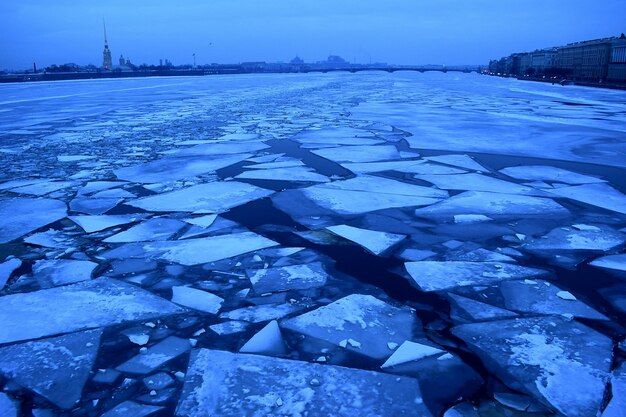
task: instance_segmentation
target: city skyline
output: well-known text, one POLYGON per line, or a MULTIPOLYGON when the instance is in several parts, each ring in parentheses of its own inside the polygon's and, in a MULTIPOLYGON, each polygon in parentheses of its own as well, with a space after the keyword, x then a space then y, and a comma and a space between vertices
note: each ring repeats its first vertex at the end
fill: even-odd
POLYGON ((371 1, 357 2, 350 0, 337 5, 327 0, 289 4, 274 0, 260 4, 250 1, 216 1, 209 4, 192 1, 175 8, 160 0, 149 3, 142 0, 129 5, 113 0, 106 5, 87 5, 70 0, 61 0, 53 5, 42 5, 33 0, 1 5, 0 67, 7 69, 26 69, 36 62, 38 67, 68 63, 101 65, 103 44, 102 19, 106 18, 109 44, 115 63, 121 54, 138 64, 155 64, 166 58, 178 65, 192 63, 194 53, 198 64, 231 63, 250 61, 287 62, 297 54, 307 62, 321 61, 333 53, 355 63, 384 62, 396 64, 484 64, 494 57, 521 50, 532 50, 584 40, 613 36, 624 31, 619 12, 626 6, 626 0, 609 0, 600 8, 585 0, 545 4, 532 0, 523 5, 481 0, 469 6, 458 0, 448 0, 432 4, 398 1, 387 4, 371 1))

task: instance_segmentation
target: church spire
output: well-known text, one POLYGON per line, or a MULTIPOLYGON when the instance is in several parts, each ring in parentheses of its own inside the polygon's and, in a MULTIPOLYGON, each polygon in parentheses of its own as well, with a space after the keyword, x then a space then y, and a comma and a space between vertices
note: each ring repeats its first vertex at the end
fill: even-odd
POLYGON ((109 50, 106 30, 106 26, 104 18, 103 18, 104 40, 103 61, 103 69, 106 70, 111 70, 112 68, 112 62, 111 51, 109 50))

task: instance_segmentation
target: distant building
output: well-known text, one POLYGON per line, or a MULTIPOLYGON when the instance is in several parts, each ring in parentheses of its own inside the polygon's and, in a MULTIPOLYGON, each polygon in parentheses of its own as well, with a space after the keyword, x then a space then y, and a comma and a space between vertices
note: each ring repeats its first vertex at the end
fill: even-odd
POLYGON ((499 60, 492 60, 489 64, 489 71, 501 75, 548 77, 563 77, 574 80, 585 81, 626 83, 626 35, 622 34, 619 38, 615 37, 578 42, 563 46, 521 53, 512 54, 499 60))
POLYGON ((122 66, 126 64, 126 61, 123 56, 124 55, 120 55, 119 61, 119 65, 122 66))
POLYGON ((297 56, 291 60, 290 63, 290 64, 295 65, 300 65, 304 64, 304 60, 302 59, 298 56, 297 56))
POLYGON ((103 20, 104 34, 104 38, 105 44, 104 42, 103 61, 103 69, 107 70, 111 70, 113 66, 112 64, 112 60, 111 51, 109 50, 106 31, 106 27, 104 22, 103 20))

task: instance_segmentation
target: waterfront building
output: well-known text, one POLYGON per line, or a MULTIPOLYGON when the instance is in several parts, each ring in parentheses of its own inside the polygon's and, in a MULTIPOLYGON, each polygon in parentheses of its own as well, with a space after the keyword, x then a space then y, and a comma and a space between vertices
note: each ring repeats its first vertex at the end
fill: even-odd
POLYGON ((623 33, 618 40, 614 41, 611 53, 611 57, 608 68, 607 80, 611 82, 617 82, 626 83, 626 37, 623 33))

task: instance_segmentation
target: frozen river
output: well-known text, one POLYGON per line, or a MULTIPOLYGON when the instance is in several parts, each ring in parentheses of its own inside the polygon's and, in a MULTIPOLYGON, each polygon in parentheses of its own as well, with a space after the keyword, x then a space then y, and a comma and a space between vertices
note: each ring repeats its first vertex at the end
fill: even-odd
POLYGON ((536 83, 466 73, 359 73, 355 74, 255 75, 105 80, 0 85, 0 370, 0 415, 145 416, 462 416, 622 416, 626 402, 626 195, 626 92, 536 83))

